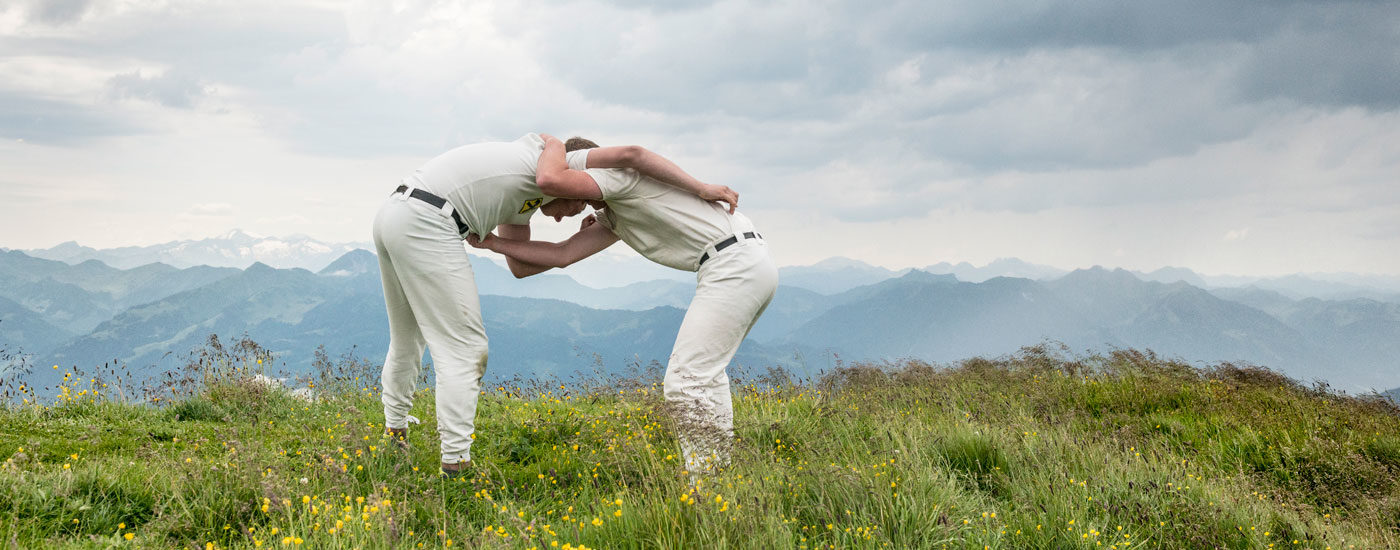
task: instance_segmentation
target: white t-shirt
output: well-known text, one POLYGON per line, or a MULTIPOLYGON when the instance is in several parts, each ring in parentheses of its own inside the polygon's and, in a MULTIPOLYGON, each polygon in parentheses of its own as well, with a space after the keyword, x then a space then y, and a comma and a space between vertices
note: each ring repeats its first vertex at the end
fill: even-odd
MULTIPOLYGON (((499 224, 528 224, 531 215, 547 200, 535 182, 538 159, 543 149, 543 140, 536 134, 531 133, 511 142, 492 142, 472 144, 450 150, 430 160, 403 180, 404 184, 424 189, 449 201, 473 233, 483 238, 499 224)), ((585 169, 586 151, 576 151, 567 155, 570 169, 585 169)))
POLYGON ((754 231, 753 223, 741 213, 731 214, 718 203, 705 201, 687 192, 642 175, 631 169, 589 169, 585 171, 598 183, 608 207, 598 212, 599 221, 633 249, 654 262, 684 271, 697 271, 700 258, 708 246, 738 233, 754 231))

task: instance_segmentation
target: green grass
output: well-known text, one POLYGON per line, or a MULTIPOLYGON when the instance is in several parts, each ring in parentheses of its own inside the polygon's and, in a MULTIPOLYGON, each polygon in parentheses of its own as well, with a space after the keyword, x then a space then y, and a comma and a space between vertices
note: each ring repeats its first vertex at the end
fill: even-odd
POLYGON ((0 415, 0 547, 270 548, 581 548, 1400 548, 1400 410, 1386 402, 1305 388, 1264 369, 1223 365, 1202 371, 1134 351, 1077 359, 1034 347, 1013 357, 936 367, 913 361, 881 366, 847 366, 805 386, 780 375, 740 381, 735 395, 737 444, 732 466, 694 482, 685 474, 658 382, 489 388, 479 404, 472 476, 447 482, 438 476, 432 392, 420 392, 413 411, 425 424, 411 428, 407 452, 383 438, 378 396, 360 384, 320 380, 323 393, 310 402, 247 380, 249 356, 224 362, 175 397, 150 404, 121 402, 93 382, 40 404, 10 405, 0 415))

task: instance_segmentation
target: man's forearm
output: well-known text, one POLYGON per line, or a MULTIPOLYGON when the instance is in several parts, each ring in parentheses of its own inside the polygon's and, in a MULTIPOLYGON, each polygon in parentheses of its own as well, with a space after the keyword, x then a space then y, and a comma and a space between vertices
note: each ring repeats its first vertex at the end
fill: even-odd
POLYGON ((540 241, 523 241, 498 237, 491 239, 490 246, 491 250, 524 263, 546 268, 567 267, 570 263, 565 250, 560 243, 555 243, 540 241))
POLYGON ((645 175, 662 182, 695 195, 700 195, 704 189, 706 184, 690 175, 673 162, 663 156, 642 147, 635 147, 639 150, 636 154, 624 157, 629 160, 630 167, 645 175))
POLYGON ((652 178, 697 196, 703 200, 724 202, 729 206, 728 210, 733 213, 738 203, 738 193, 726 186, 707 184, 691 176, 670 160, 641 146, 623 146, 597 149, 589 153, 587 160, 587 168, 632 168, 652 178))
POLYGON ((507 256, 506 255, 507 266, 514 277, 520 279, 549 271, 551 267, 532 264, 507 256))
MULTIPOLYGON (((547 268, 556 267, 563 268, 603 250, 617 241, 618 237, 600 223, 594 223, 583 227, 571 237, 560 243, 524 240, 498 236, 489 240, 486 246, 514 261, 547 268)), ((516 235, 528 238, 528 233, 521 232, 516 235)))

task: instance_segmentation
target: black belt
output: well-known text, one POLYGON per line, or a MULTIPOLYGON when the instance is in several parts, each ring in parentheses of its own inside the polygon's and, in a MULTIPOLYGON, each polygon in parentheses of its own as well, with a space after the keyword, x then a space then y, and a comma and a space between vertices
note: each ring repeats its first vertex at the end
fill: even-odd
MULTIPOLYGON (((418 188, 414 188, 408 196, 422 201, 440 209, 447 203, 446 199, 435 195, 425 190, 418 188)), ((451 216, 455 222, 460 235, 466 235, 470 230, 469 226, 462 220, 455 206, 451 212, 451 216)), ((410 188, 406 185, 400 185, 391 195, 395 193, 402 193, 410 188)))
MULTIPOLYGON (((737 234, 715 244, 714 247, 716 253, 732 245, 738 243, 739 237, 737 234)), ((761 236, 755 232, 743 232, 743 237, 748 239, 761 238, 761 236)), ((710 257, 707 251, 705 252, 700 259, 698 265, 703 265, 710 257)))

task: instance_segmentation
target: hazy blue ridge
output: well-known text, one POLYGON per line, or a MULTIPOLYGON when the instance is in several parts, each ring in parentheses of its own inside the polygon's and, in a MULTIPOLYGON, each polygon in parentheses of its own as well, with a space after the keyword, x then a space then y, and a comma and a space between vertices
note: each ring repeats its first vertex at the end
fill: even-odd
POLYGON ((1302 334, 1324 357, 1318 358, 1310 370, 1327 379, 1355 379, 1360 387, 1380 390, 1395 383, 1394 373, 1400 372, 1400 303, 1366 299, 1324 300, 1313 298, 1294 300, 1274 291, 1251 287, 1241 289, 1217 289, 1212 292, 1218 296, 1254 307, 1265 312, 1302 334))
POLYGON ((1183 282, 1166 283, 1142 281, 1123 269, 1111 270, 1097 267, 1073 272, 1045 285, 1064 300, 1068 309, 1094 320, 1123 346, 1152 349, 1192 361, 1243 360, 1272 366, 1297 377, 1317 362, 1319 351, 1306 345, 1301 334, 1265 313, 1242 303, 1227 301, 1183 282))
POLYGON ((1296 310, 1282 318, 1283 322, 1305 334, 1321 349, 1329 351, 1318 363, 1320 378, 1353 380, 1362 387, 1379 390, 1394 385, 1400 369, 1400 304, 1366 299, 1331 301, 1309 298, 1299 302, 1296 310))
MULTIPOLYGON (((31 311, 22 304, 0 296, 0 350, 7 354, 18 355, 27 355, 48 350, 62 342, 72 338, 74 334, 47 322, 42 316, 31 311)), ((4 365, 0 364, 0 373, 7 370, 4 365)))
POLYGON ((915 271, 900 278, 849 291, 861 295, 860 299, 848 299, 790 331, 783 339, 784 343, 827 346, 842 353, 848 359, 876 359, 919 358, 932 361, 950 361, 977 355, 1010 353, 1022 346, 1035 344, 1048 338, 1062 341, 1076 348, 1098 347, 1115 344, 1109 335, 1100 332, 1086 319, 1067 312, 1065 304, 1039 284, 1025 279, 998 278, 982 283, 961 282, 915 271))
MULTIPOLYGON (((1076 353, 1133 347, 1200 364, 1229 361, 1266 365, 1307 382, 1319 378, 1348 391, 1378 390, 1400 385, 1400 305, 1372 300, 1299 300, 1259 287, 1204 290, 1184 282, 1148 282, 1127 271, 1096 268, 1071 272, 1051 280, 999 277, 976 283, 918 270, 829 294, 784 283, 741 349, 735 364, 758 369, 779 364, 808 375, 843 361, 912 358, 941 362, 1012 353, 1024 346, 1057 340, 1076 353)), ((92 367, 116 360, 147 377, 181 366, 185 355, 214 333, 226 338, 246 334, 278 354, 273 368, 295 374, 308 372, 316 346, 324 345, 333 356, 348 352, 376 363, 382 361, 389 339, 376 256, 354 249, 315 272, 255 264, 244 270, 199 267, 180 270, 158 264, 121 271, 94 261, 70 265, 9 252, 0 257, 0 297, 10 300, 0 312, 0 345, 23 348, 37 364, 92 367), (123 305, 149 296, 150 302, 123 305)), ((676 280, 657 280, 598 290, 556 273, 518 280, 494 261, 472 258, 491 347, 488 377, 585 374, 598 367, 610 373, 666 361, 695 284, 676 280)), ((56 372, 39 370, 37 381, 52 384, 56 372)), ((826 264, 839 271, 851 267, 849 259, 826 264)))
POLYGON ((161 264, 151 264, 123 270, 92 260, 73 265, 31 257, 17 251, 0 252, 0 296, 16 301, 43 317, 49 323, 76 334, 85 334, 123 310, 136 305, 157 301, 174 294, 203 286, 238 273, 238 269, 201 266, 180 269, 161 264))
POLYGON ((0 282, 0 296, 13 301, 50 324, 72 334, 84 334, 120 311, 114 298, 111 294, 90 292, 76 285, 57 281, 48 277, 37 280, 22 280, 6 279, 0 282))
POLYGON ((823 294, 835 294, 858 287, 872 284, 907 273, 909 269, 897 271, 870 265, 844 257, 834 257, 810 266, 788 266, 779 269, 779 279, 786 284, 808 289, 823 294))
MULTIPOLYGON (((131 308, 85 335, 44 355, 45 364, 92 366, 115 360, 127 364, 140 376, 150 377, 181 366, 184 354, 203 343, 211 332, 226 337, 245 334, 279 354, 271 369, 293 374, 309 372, 315 348, 323 344, 334 356, 352 350, 357 356, 377 362, 382 361, 389 340, 376 261, 368 252, 353 252, 314 275, 303 270, 276 270, 259 263, 236 275, 201 288, 177 294, 159 302, 131 308)), ((504 378, 545 374, 566 376, 593 368, 596 362, 610 373, 668 358, 684 311, 662 306, 641 312, 593 309, 558 300, 484 295, 482 301, 491 345, 490 376, 504 378)), ((738 364, 776 364, 780 356, 753 342, 746 342, 735 359, 738 364)), ((55 384, 60 373, 37 371, 33 383, 43 386, 55 384)), ((500 267, 488 266, 476 270, 490 273, 500 267)))
POLYGON ((244 271, 201 287, 177 293, 162 300, 130 308, 97 326, 91 333, 61 346, 44 356, 50 364, 88 366, 114 360, 126 363, 138 371, 161 370, 175 367, 174 358, 167 362, 167 354, 179 355, 204 341, 210 333, 228 336, 246 331, 265 321, 274 319, 289 324, 299 322, 303 314, 324 302, 328 295, 349 292, 338 285, 323 284, 323 278, 304 270, 277 270, 261 264, 255 264, 244 271))
POLYGON ((1297 309, 1299 302, 1276 291, 1263 289, 1252 285, 1246 287, 1222 288, 1210 289, 1211 293, 1223 299, 1247 305, 1265 312, 1277 319, 1283 319, 1297 309))

